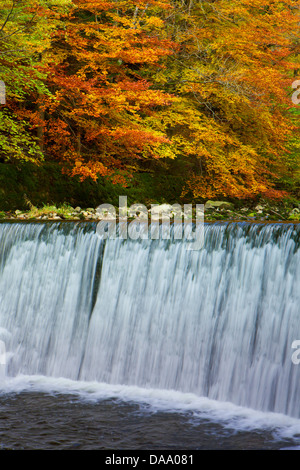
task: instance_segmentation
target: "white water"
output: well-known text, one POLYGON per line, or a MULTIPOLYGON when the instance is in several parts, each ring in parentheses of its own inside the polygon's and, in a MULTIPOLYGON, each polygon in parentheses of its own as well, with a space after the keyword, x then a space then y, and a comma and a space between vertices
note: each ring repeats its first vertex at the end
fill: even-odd
MULTIPOLYGON (((263 423, 273 417, 277 423, 286 419, 299 430, 300 406, 300 366, 292 363, 292 342, 300 338, 300 254, 299 227, 290 224, 261 225, 239 224, 206 226, 205 245, 201 251, 187 251, 185 241, 144 240, 140 241, 100 240, 91 224, 0 224, 0 340, 4 341, 8 352, 6 370, 10 386, 18 384, 18 374, 38 377, 38 384, 44 376, 45 387, 78 391, 97 385, 99 393, 117 390, 121 398, 128 395, 147 402, 155 396, 185 410, 185 400, 191 399, 194 408, 208 407, 239 415, 237 404, 252 410, 248 416, 264 416, 263 423), (276 418, 268 412, 280 413, 281 418, 276 418)), ((3 392, 8 385, 3 384, 3 392)))

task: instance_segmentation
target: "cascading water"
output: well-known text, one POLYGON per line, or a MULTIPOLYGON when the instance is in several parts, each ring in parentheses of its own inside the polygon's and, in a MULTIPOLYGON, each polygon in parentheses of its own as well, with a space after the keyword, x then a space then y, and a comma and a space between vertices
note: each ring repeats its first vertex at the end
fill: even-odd
POLYGON ((294 340, 300 340, 300 226, 296 224, 253 224, 249 223, 209 224, 205 226, 205 245, 200 251, 189 251, 185 240, 102 240, 95 234, 96 223, 1 223, 0 230, 0 339, 5 342, 8 354, 7 375, 13 377, 19 374, 63 377, 78 381, 91 381, 186 392, 263 411, 274 411, 300 419, 300 366, 293 363, 291 346, 294 340))

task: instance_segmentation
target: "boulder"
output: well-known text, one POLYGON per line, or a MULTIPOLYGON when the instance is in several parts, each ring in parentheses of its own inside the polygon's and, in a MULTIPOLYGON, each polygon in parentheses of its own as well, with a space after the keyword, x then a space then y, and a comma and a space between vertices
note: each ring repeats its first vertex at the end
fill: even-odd
POLYGON ((128 217, 132 217, 147 220, 148 218, 148 213, 147 208, 145 205, 136 203, 136 204, 131 205, 127 211, 128 217))

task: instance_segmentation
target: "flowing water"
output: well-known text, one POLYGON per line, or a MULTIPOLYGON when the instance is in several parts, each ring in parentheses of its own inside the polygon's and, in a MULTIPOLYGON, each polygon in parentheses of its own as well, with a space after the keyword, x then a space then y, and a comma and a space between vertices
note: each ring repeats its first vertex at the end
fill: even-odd
POLYGON ((300 224, 284 224, 218 223, 205 225, 205 244, 199 251, 188 250, 186 239, 154 240, 103 240, 96 233, 96 223, 0 223, 0 342, 6 348, 5 365, 0 365, 0 444, 4 448, 157 448, 279 448, 300 445, 300 366, 292 362, 292 343, 300 338, 300 224))

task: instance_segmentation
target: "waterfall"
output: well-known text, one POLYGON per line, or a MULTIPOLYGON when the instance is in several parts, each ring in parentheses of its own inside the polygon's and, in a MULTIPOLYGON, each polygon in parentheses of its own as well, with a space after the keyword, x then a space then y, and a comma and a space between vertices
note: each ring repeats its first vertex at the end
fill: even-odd
POLYGON ((186 392, 263 411, 273 411, 300 418, 300 366, 292 362, 292 342, 300 339, 300 224, 279 224, 225 223, 205 224, 205 244, 199 251, 188 250, 186 240, 144 240, 100 239, 96 232, 96 224, 85 222, 61 222, 57 223, 0 223, 0 340, 5 342, 8 360, 6 370, 8 377, 23 374, 91 381, 186 392))

